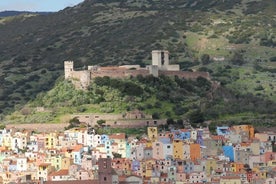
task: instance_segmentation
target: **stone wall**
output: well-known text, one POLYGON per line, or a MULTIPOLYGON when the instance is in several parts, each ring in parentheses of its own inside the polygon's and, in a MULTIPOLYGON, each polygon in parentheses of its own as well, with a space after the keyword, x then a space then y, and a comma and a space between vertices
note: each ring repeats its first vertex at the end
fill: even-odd
POLYGON ((109 68, 111 67, 102 67, 97 71, 93 71, 91 74, 91 78, 100 77, 109 76, 107 77, 116 78, 125 78, 127 77, 140 75, 145 76, 149 75, 149 71, 145 69, 134 70, 123 68, 115 67, 109 68))
POLYGON ((195 79, 199 77, 203 77, 209 80, 210 80, 210 76, 208 72, 197 72, 181 71, 159 71, 160 76, 161 75, 172 76, 177 76, 181 78, 190 79, 195 79))
POLYGON ((13 129, 20 130, 27 130, 40 132, 44 133, 43 132, 47 133, 48 132, 56 132, 54 131, 60 132, 65 130, 63 129, 69 125, 69 123, 65 123, 51 124, 46 123, 44 124, 40 123, 42 124, 7 124, 6 127, 8 129, 15 128, 13 129))
POLYGON ((155 126, 164 125, 168 122, 165 120, 154 120, 152 119, 148 120, 144 120, 141 119, 137 120, 119 120, 115 121, 110 120, 106 121, 105 125, 109 127, 116 128, 139 128, 149 126, 155 126))

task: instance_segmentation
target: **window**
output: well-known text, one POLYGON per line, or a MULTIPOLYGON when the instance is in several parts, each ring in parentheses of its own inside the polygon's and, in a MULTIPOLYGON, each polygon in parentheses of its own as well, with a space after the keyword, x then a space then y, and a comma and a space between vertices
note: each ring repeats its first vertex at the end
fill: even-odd
POLYGON ((107 181, 107 179, 108 178, 104 177, 104 181, 107 181))

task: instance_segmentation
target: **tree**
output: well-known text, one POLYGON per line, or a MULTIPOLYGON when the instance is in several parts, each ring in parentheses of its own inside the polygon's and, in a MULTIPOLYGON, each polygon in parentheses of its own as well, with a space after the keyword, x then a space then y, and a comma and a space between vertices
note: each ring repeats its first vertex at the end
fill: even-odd
POLYGON ((236 53, 235 51, 231 59, 230 60, 230 61, 232 64, 241 66, 242 65, 246 62, 245 61, 243 57, 242 51, 237 51, 236 53))
POLYGON ((97 124, 101 127, 103 127, 106 122, 107 121, 101 119, 97 121, 97 124))
POLYGON ((197 111, 193 111, 189 116, 189 119, 191 123, 197 124, 198 123, 202 123, 204 121, 204 117, 202 112, 199 110, 195 110, 197 111))
POLYGON ((160 114, 158 112, 154 112, 152 115, 152 118, 155 119, 160 119, 160 114))
POLYGON ((203 65, 206 65, 210 63, 211 62, 210 57, 208 54, 203 54, 201 57, 201 61, 203 65))
POLYGON ((121 154, 114 152, 112 152, 113 157, 116 158, 121 158, 123 156, 121 154))

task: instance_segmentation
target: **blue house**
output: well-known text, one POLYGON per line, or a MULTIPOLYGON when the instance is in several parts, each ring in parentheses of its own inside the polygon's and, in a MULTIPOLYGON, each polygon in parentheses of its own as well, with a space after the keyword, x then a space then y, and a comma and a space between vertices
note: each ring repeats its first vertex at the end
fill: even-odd
POLYGON ((225 156, 229 157, 230 161, 234 161, 234 150, 233 146, 223 146, 222 149, 223 147, 223 152, 225 156))
POLYGON ((220 126, 219 128, 219 125, 216 129, 217 136, 218 135, 223 135, 221 136, 229 135, 230 134, 230 130, 228 126, 220 126))
POLYGON ((189 139, 190 137, 190 132, 186 131, 187 132, 184 132, 180 130, 172 130, 172 132, 174 136, 175 139, 186 140, 184 139, 189 139))
POLYGON ((201 145, 199 146, 203 146, 204 145, 203 140, 203 130, 198 130, 197 133, 197 138, 196 142, 199 144, 201 145))
POLYGON ((184 167, 183 165, 184 169, 185 174, 186 173, 190 173, 194 171, 194 165, 193 161, 189 160, 185 161, 184 162, 184 167))
POLYGON ((104 134, 102 135, 101 136, 101 144, 105 144, 105 142, 109 140, 109 136, 104 134))
POLYGON ((137 160, 133 160, 132 163, 132 171, 138 171, 140 168, 140 162, 137 160))

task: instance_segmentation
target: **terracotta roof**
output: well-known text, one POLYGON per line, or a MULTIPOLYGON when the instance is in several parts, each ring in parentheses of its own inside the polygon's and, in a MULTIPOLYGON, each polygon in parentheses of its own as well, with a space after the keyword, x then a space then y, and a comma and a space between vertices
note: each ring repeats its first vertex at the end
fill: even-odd
POLYGON ((48 166, 52 164, 49 163, 43 163, 39 164, 39 166, 48 166))
POLYGON ((63 169, 58 171, 57 171, 50 174, 48 175, 51 176, 62 176, 70 174, 69 173, 68 169, 63 169))
POLYGON ((73 147, 73 150, 74 152, 79 151, 83 148, 83 145, 77 145, 73 147))
POLYGON ((99 184, 99 181, 97 180, 74 180, 70 181, 46 181, 45 184, 99 184))
POLYGON ((240 179, 240 177, 238 176, 222 176, 221 179, 240 179))
POLYGON ((113 134, 109 136, 109 139, 125 139, 126 137, 125 133, 116 133, 118 134, 113 134))

